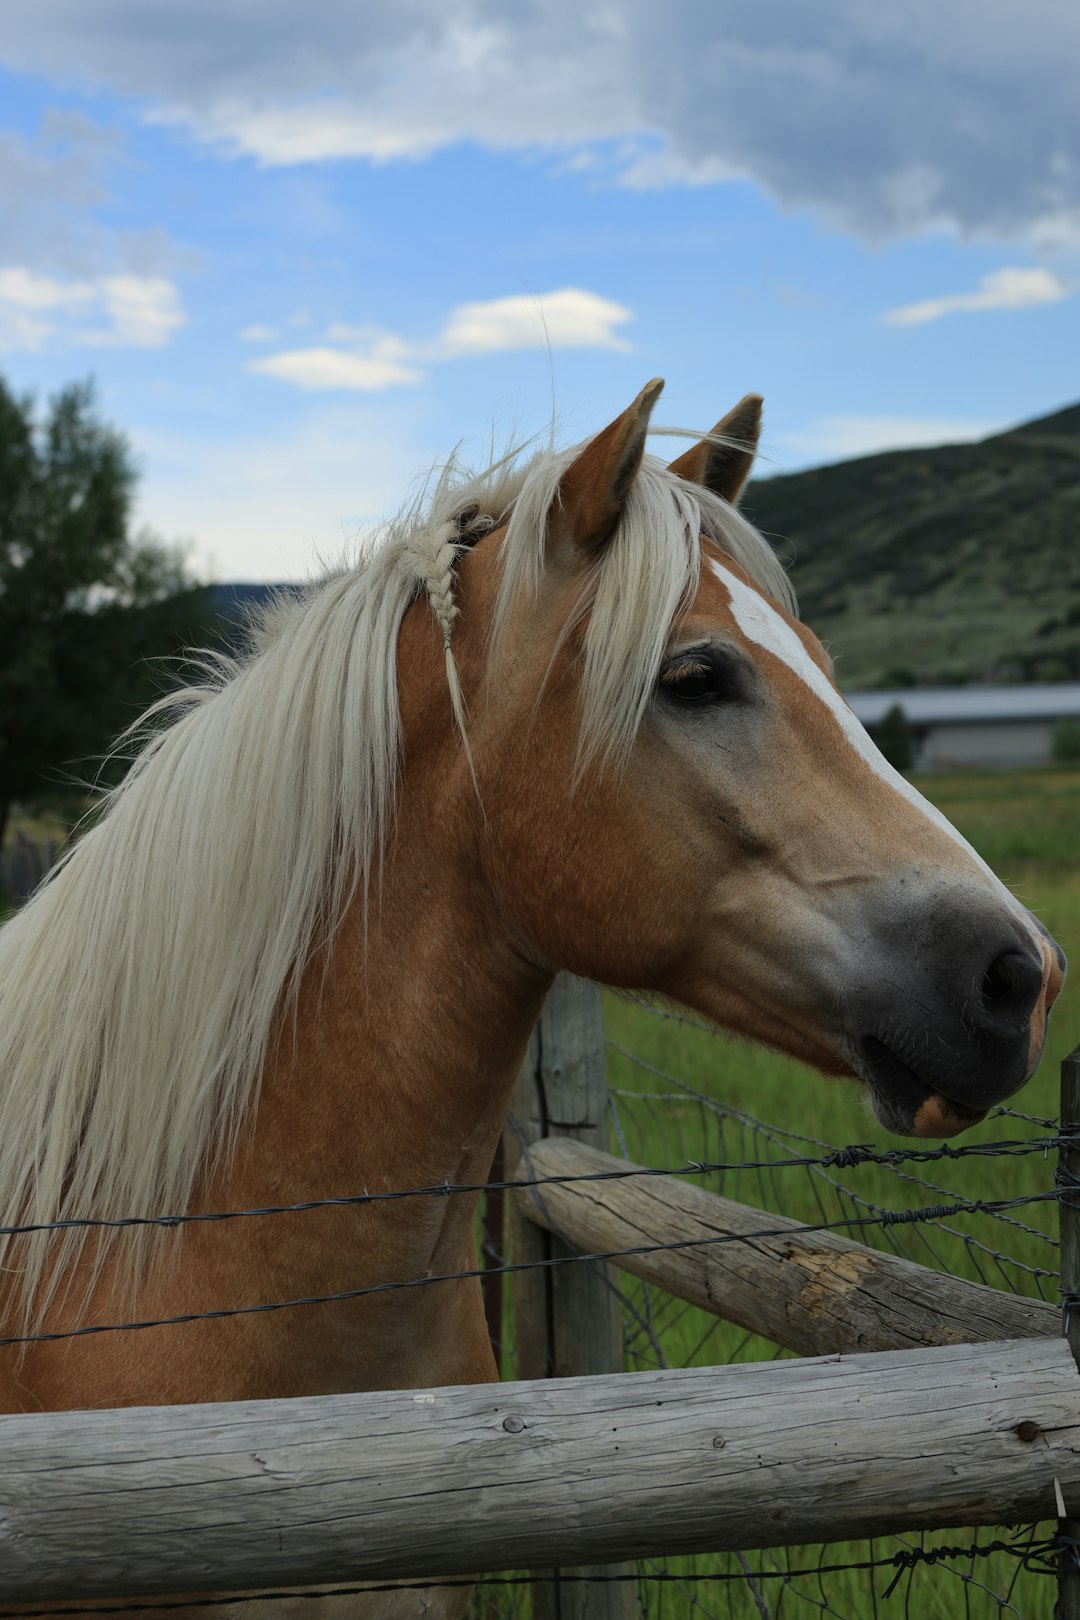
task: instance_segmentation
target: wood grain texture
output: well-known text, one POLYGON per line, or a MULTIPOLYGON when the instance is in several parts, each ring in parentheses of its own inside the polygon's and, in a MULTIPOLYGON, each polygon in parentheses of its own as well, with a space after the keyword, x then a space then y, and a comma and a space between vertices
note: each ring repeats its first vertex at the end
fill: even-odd
MULTIPOLYGON (((835 1232, 816 1232, 794 1221, 722 1197, 671 1176, 633 1179, 554 1185, 515 1193, 521 1209, 540 1225, 557 1228, 585 1252, 603 1252, 650 1244, 702 1240, 702 1246, 627 1257, 615 1263, 685 1300, 802 1354, 901 1349, 914 1346, 1051 1336, 1062 1332, 1058 1307, 956 1279, 898 1257, 876 1251, 835 1232), (725 1235, 747 1235, 747 1241, 717 1242, 725 1235)), ((636 1167, 585 1145, 553 1138, 535 1144, 530 1155, 534 1173, 543 1176, 585 1175, 636 1167)))
POLYGON ((1068 1345, 1063 1338, 528 1383, 198 1406, 0 1417, 0 1600, 9 1602, 423 1577, 845 1539, 907 1529, 1027 1522, 1054 1516, 1054 1476, 1068 1501, 1080 1500, 1080 1380, 1068 1345))
MULTIPOLYGON (((533 1176, 533 1144, 551 1134, 596 1150, 606 1147, 608 1102, 602 993, 594 984, 561 974, 549 993, 520 1074, 504 1139, 504 1161, 509 1179, 533 1176)), ((571 1265, 518 1272, 514 1276, 515 1346, 519 1378, 596 1375, 619 1372, 624 1364, 619 1300, 606 1265, 571 1265)), ((533 1593, 534 1620, 633 1620, 638 1608, 633 1584, 559 1585, 550 1581, 537 1585, 533 1593)), ((556 1232, 529 1221, 522 1206, 512 1203, 508 1229, 511 1259, 525 1264, 574 1252, 556 1232)), ((575 1574, 633 1574, 630 1566, 601 1572, 591 1565, 571 1571, 575 1574)))

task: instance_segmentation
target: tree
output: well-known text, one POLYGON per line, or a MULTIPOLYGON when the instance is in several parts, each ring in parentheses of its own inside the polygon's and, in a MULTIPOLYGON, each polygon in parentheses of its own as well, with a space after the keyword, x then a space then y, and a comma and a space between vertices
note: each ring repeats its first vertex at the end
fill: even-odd
POLYGON ((46 795, 65 773, 101 759, 111 740, 153 693, 155 677, 145 660, 173 654, 205 632, 208 621, 207 595, 189 578, 180 550, 129 532, 136 474, 126 439, 98 416, 92 382, 69 385, 53 399, 39 422, 32 396, 17 397, 0 377, 0 842, 14 801, 46 795))
POLYGON ((875 729, 874 739, 882 755, 897 771, 908 771, 913 764, 914 758, 911 733, 903 706, 895 703, 889 709, 875 729))
POLYGON ((1080 719, 1062 718, 1055 723, 1052 736, 1052 758, 1055 763, 1075 765, 1080 763, 1080 719))

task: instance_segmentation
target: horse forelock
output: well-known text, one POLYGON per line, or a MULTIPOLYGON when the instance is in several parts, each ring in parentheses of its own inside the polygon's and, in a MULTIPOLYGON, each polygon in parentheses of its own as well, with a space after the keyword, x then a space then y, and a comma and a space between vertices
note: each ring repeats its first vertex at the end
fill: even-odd
MULTIPOLYGON (((618 527, 593 567, 582 569, 578 594, 564 620, 562 639, 583 622, 581 761, 586 764, 595 757, 622 762, 628 756, 653 688, 675 616, 693 599, 701 569, 701 535, 716 541, 760 585, 794 612, 795 598, 785 570, 765 538, 727 502, 699 485, 685 482, 654 456, 646 456, 627 498, 618 527)), ((511 507, 501 553, 502 573, 492 632, 492 646, 497 652, 516 603, 536 597, 542 589, 547 559, 548 516, 558 501, 559 481, 582 447, 536 457, 527 470, 511 507)))
MULTIPOLYGON (((231 1150, 257 1089, 274 1031, 307 962, 377 871, 393 812, 401 760, 396 644, 403 616, 417 596, 426 595, 443 633, 452 696, 459 557, 493 530, 503 529, 493 643, 504 633, 513 601, 543 586, 548 515, 574 451, 545 450, 526 461, 505 458, 478 476, 451 464, 354 564, 295 596, 279 596, 254 619, 239 658, 208 658, 202 682, 156 704, 134 763, 100 819, 26 908, 0 930, 0 1225, 177 1213, 189 1207, 199 1179, 231 1150)), ((625 755, 633 741, 675 616, 697 586, 701 533, 714 537, 766 590, 791 600, 784 572, 763 538, 725 503, 647 457, 604 558, 587 573, 573 616, 587 609, 582 675, 583 755, 625 755)), ((0 1261, 17 1267, 28 1312, 40 1315, 63 1268, 45 1235, 7 1240, 0 1261)), ((84 1238, 78 1229, 62 1239, 61 1259, 73 1260, 84 1238)), ((141 1252, 134 1232, 133 1275, 141 1252)))

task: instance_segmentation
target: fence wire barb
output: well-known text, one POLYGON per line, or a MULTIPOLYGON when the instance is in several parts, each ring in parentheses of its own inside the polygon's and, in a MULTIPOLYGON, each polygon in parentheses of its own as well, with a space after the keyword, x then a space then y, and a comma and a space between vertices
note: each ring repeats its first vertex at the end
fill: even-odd
MULTIPOLYGON (((796 1568, 754 1569, 753 1579, 787 1581, 830 1574, 890 1569, 896 1572, 881 1596, 890 1597, 903 1577, 918 1567, 1006 1554, 1031 1573, 1056 1575, 1063 1553, 1080 1565, 1080 1542, 1061 1534, 1038 1541, 1012 1542, 996 1539, 990 1543, 926 1548, 911 1546, 881 1557, 796 1568)), ((746 1581, 743 1568, 680 1573, 663 1570, 653 1572, 568 1574, 561 1572, 401 1581, 257 1592, 258 1601, 323 1600, 329 1597, 376 1595, 390 1592, 448 1590, 494 1587, 515 1588, 542 1586, 589 1586, 720 1582, 725 1584, 746 1581)), ((251 1602, 251 1593, 202 1597, 158 1598, 143 1602, 71 1606, 25 1610, 3 1609, 9 1620, 51 1620, 90 1613, 108 1615, 197 1607, 212 1608, 251 1602)))
MULTIPOLYGON (((791 1226, 764 1228, 751 1233, 729 1233, 587 1253, 576 1253, 490 1267, 474 1267, 448 1273, 380 1283, 358 1288, 268 1302, 115 1323, 88 1324, 75 1328, 0 1337, 0 1347, 59 1341, 123 1331, 131 1331, 267 1313, 296 1308, 341 1303, 392 1292, 542 1269, 548 1270, 572 1264, 605 1262, 649 1254, 682 1251, 791 1235, 791 1226)), ((800 1225, 800 1230, 808 1233, 876 1226, 881 1228, 933 1220, 960 1213, 985 1213, 1059 1198, 1056 1190, 1019 1196, 1009 1200, 959 1200, 950 1205, 900 1211, 884 1211, 879 1215, 800 1225)))
POLYGON ((217 1211, 201 1211, 148 1216, 97 1217, 65 1217, 50 1221, 0 1225, 0 1238, 85 1229, 115 1230, 145 1227, 172 1229, 198 1223, 212 1224, 259 1217, 306 1213, 327 1208, 349 1208, 421 1197, 448 1197, 532 1189, 550 1186, 647 1178, 721 1175, 739 1171, 808 1168, 851 1168, 872 1163, 892 1168, 902 1163, 978 1157, 1021 1157, 1033 1152, 1046 1153, 1075 1145, 1073 1139, 1056 1136, 1044 1139, 1024 1138, 967 1144, 957 1148, 945 1143, 933 1149, 888 1149, 880 1152, 867 1143, 831 1149, 826 1155, 738 1161, 687 1161, 677 1166, 632 1168, 472 1183, 443 1182, 420 1187, 330 1196, 290 1203, 217 1211))

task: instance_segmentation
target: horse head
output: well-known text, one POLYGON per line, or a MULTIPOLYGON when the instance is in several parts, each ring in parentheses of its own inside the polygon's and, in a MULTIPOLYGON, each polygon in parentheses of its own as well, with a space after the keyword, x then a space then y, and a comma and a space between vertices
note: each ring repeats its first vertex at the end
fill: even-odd
POLYGON ((1065 966, 1061 950, 945 818, 884 760, 845 702, 824 646, 794 615, 789 589, 772 555, 735 508, 757 447, 761 400, 751 395, 669 468, 644 455, 649 416, 662 385, 655 381, 604 431, 520 494, 507 524, 498 524, 460 559, 461 614, 454 631, 465 683, 470 747, 484 815, 483 870, 525 954, 544 966, 676 1000, 727 1030, 755 1039, 827 1072, 863 1080, 880 1123, 899 1133, 943 1137, 963 1129, 1022 1086, 1036 1067, 1065 966))

